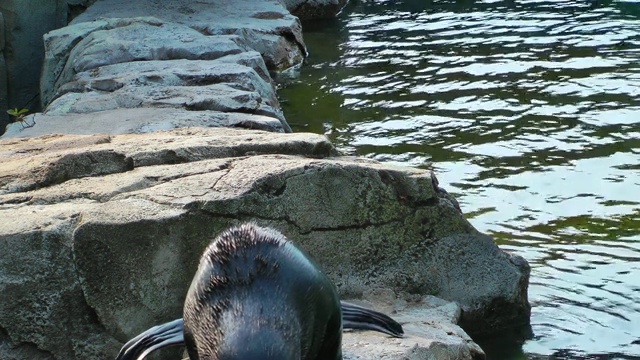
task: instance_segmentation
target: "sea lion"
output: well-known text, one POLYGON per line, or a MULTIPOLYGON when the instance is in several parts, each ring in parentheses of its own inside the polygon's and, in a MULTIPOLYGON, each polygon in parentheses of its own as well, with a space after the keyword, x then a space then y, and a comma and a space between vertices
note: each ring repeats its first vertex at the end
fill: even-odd
POLYGON ((402 327, 387 315, 346 302, 340 302, 335 288, 329 279, 303 251, 275 230, 248 223, 227 230, 213 240, 202 255, 199 266, 186 297, 184 308, 184 318, 148 329, 125 344, 115 360, 144 359, 148 354, 163 347, 185 344, 191 360, 247 360, 251 359, 341 360, 341 337, 343 328, 375 330, 399 337, 403 335, 402 327))
MULTIPOLYGON (((143 332, 127 342, 122 348, 116 360, 141 360, 156 350, 167 347, 184 345, 183 326, 183 319, 179 318, 170 322, 155 326, 143 332)), ((385 314, 350 303, 341 300, 341 305, 343 325, 343 329, 349 329, 370 330, 384 333, 394 337, 403 337, 404 334, 402 326, 385 314)))

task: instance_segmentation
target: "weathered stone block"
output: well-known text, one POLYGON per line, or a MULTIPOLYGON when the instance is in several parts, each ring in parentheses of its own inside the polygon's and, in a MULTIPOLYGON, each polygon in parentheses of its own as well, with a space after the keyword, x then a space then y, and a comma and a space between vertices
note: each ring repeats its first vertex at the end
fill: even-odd
POLYGON ((292 14, 304 20, 311 19, 329 18, 333 17, 341 11, 348 1, 349 0, 279 0, 292 14))
MULTIPOLYGON (((521 258, 503 253, 490 238, 478 233, 463 217, 452 198, 437 187, 435 177, 428 171, 392 167, 360 159, 334 158, 335 151, 323 136, 308 134, 282 134, 245 130, 191 128, 137 135, 47 136, 39 138, 2 140, 0 174, 0 243, 9 251, 0 253, 0 294, 19 294, 0 301, 0 325, 14 344, 35 344, 39 350, 59 358, 81 358, 94 351, 100 359, 115 355, 118 345, 149 326, 181 316, 182 302, 201 253, 211 238, 230 225, 250 220, 279 229, 315 257, 345 297, 363 297, 380 291, 400 300, 399 315, 411 310, 412 299, 430 294, 458 302, 460 320, 472 328, 527 321, 529 308, 526 299, 529 268, 521 258), (63 326, 72 326, 78 331, 59 337, 63 326), (501 315, 492 307, 499 300, 501 315)), ((438 347, 420 322, 407 321, 410 337, 388 348, 363 353, 356 343, 345 342, 345 352, 366 358, 384 353, 390 359, 401 359, 410 354, 459 354, 463 360, 481 356, 475 344, 460 334, 450 338, 446 348, 438 347)), ((452 330, 457 319, 438 325, 452 330)), ((431 336, 440 336, 436 326, 431 336)))

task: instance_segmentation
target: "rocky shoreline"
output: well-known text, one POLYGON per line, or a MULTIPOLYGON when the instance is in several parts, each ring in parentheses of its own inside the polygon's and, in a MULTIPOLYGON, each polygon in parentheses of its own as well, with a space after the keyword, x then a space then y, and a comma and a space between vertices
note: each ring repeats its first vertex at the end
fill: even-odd
POLYGON ((124 341, 152 325, 181 316, 183 298, 200 255, 208 240, 229 225, 249 220, 279 229, 315 257, 344 296, 388 312, 405 326, 407 337, 398 340, 364 332, 344 334, 345 359, 481 359, 485 355, 460 326, 472 334, 484 334, 528 321, 530 308, 527 299, 529 267, 524 258, 501 251, 491 238, 478 232, 464 217, 458 205, 429 171, 389 166, 364 159, 341 156, 323 135, 289 132, 270 74, 301 63, 306 53, 299 19, 289 12, 311 17, 337 13, 343 1, 208 0, 204 1, 102 0, 94 3, 66 27, 47 33, 41 89, 44 111, 26 118, 34 127, 12 124, 0 141, 0 217, 0 243, 5 250, 0 257, 0 359, 112 359, 124 341))

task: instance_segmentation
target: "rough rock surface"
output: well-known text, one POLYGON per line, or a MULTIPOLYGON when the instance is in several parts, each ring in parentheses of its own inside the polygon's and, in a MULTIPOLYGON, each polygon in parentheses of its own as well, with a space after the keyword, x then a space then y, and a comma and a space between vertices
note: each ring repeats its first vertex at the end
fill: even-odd
MULTIPOLYGON (((108 358, 116 353, 121 343, 146 327, 180 316, 183 298, 200 255, 210 238, 231 224, 249 220, 277 228, 316 257, 345 297, 368 298, 371 291, 389 291, 407 301, 419 294, 430 294, 456 301, 462 307, 461 321, 468 317, 485 323, 520 321, 529 314, 526 300, 527 264, 518 257, 502 253, 490 239, 476 231, 459 212, 451 198, 438 188, 434 176, 428 171, 390 167, 359 159, 329 157, 336 152, 323 136, 307 134, 281 134, 250 130, 189 128, 144 134, 106 135, 57 135, 0 141, 0 217, 0 246, 11 251, 0 252, 0 294, 13 294, 0 302, 0 331, 13 345, 32 344, 41 358, 108 358), (496 315, 490 306, 500 298, 503 312, 496 315)), ((385 348, 389 359, 414 358, 441 350, 416 322, 413 336, 385 348)), ((445 342, 446 353, 461 351, 461 359, 480 356, 463 336, 455 332, 457 341, 445 342)), ((366 358, 378 351, 357 339, 344 342, 348 353, 366 358)))
MULTIPOLYGON (((8 122, 7 107, 29 107, 32 111, 37 110, 37 101, 31 104, 27 104, 38 92, 40 85, 40 72, 44 60, 42 35, 48 32, 66 25, 96 0, 16 0, 0 2, 0 94, 8 94, 0 98, 0 128, 8 122), (4 39, 12 50, 10 54, 2 51, 4 39)), ((289 32, 283 29, 288 25, 281 25, 270 28, 253 24, 254 28, 247 31, 244 26, 248 21, 237 13, 238 17, 227 19, 225 27, 216 25, 221 20, 209 21, 203 19, 200 23, 202 30, 213 24, 212 29, 221 33, 241 33, 254 41, 265 53, 269 53, 269 46, 276 45, 281 54, 270 58, 276 66, 276 60, 284 55, 284 49, 291 49, 292 53, 300 51, 294 47, 304 47, 300 31, 289 32), (253 36, 260 35, 268 44, 262 43, 253 36), (235 25, 234 20, 243 20, 235 25), (291 35, 297 39, 292 41, 291 35)), ((301 6, 305 1, 283 1, 283 6, 304 19, 313 14, 323 17, 337 12, 335 6, 343 0, 307 1, 318 6, 316 11, 308 6, 301 6)), ((270 5, 270 9, 253 14, 257 18, 273 18, 283 23, 295 23, 295 18, 280 9, 273 11, 274 5, 270 5)), ((175 1, 167 1, 172 7, 168 11, 175 11, 176 17, 185 19, 200 11, 191 7, 183 5, 175 1)), ((116 7, 138 2, 139 1, 124 1, 116 7)), ((198 1, 202 8, 210 8, 211 6, 198 1)), ((122 12, 119 17, 131 17, 132 15, 122 12)), ((78 21, 85 21, 92 16, 88 14, 78 21)), ((149 16, 145 11, 139 11, 140 16, 149 16)), ((268 1, 255 1, 255 3, 265 3, 268 1)), ((190 25, 189 19, 182 22, 190 25)), ((101 10, 96 7, 92 11, 101 10)), ((181 22, 168 19, 172 22, 181 22)))
POLYGON ((74 20, 70 26, 51 32, 45 36, 46 57, 41 84, 44 104, 48 104, 57 88, 68 81, 74 74, 101 66, 140 60, 188 59, 212 60, 218 57, 251 49, 260 52, 269 68, 275 70, 288 68, 301 62, 306 51, 302 38, 300 22, 277 2, 245 0, 209 0, 196 2, 185 0, 162 2, 150 0, 99 0, 74 20))
MULTIPOLYGON (((277 121, 281 123, 273 130, 280 131, 290 131, 281 112, 273 84, 260 54, 252 50, 211 60, 190 60, 140 61, 103 66, 75 74, 70 80, 58 88, 53 101, 46 109, 45 115, 52 116, 56 115, 94 113, 108 110, 146 108, 165 108, 165 112, 175 114, 180 109, 189 110, 180 117, 193 120, 210 117, 211 113, 218 113, 218 117, 235 117, 238 123, 243 117, 237 113, 264 115, 262 122, 277 121)), ((114 133, 113 128, 130 128, 131 123, 120 118, 115 117, 92 127, 94 132, 114 133)), ((35 116, 41 119, 40 123, 48 122, 47 118, 35 116)), ((55 131, 67 133, 64 126, 55 131)), ((252 116, 245 116, 243 122, 247 122, 252 116)), ((181 126, 199 124, 192 122, 181 126)), ((166 124, 168 116, 162 116, 166 124)), ((255 126, 260 129, 267 129, 263 126, 255 126)), ((158 118, 152 118, 157 124, 158 118)))
MULTIPOLYGON (((276 1, 222 0, 161 2, 150 0, 99 0, 74 20, 70 26, 50 32, 45 37, 45 57, 41 85, 41 95, 46 115, 57 115, 91 113, 121 109, 144 108, 166 108, 261 115, 278 119, 284 132, 291 131, 281 111, 268 70, 281 70, 300 63, 306 51, 302 40, 300 22, 276 1)), ((111 127, 121 128, 122 124, 105 123, 100 132, 111 133, 111 127)))
POLYGON ((461 312, 460 306, 453 302, 448 302, 432 296, 426 296, 416 301, 398 301, 392 291, 374 293, 368 293, 366 302, 359 303, 370 308, 375 308, 391 315, 402 324, 405 331, 405 337, 400 339, 389 337, 379 333, 364 331, 353 331, 345 332, 343 339, 344 360, 434 359, 448 360, 465 359, 484 359, 485 355, 482 349, 457 325, 461 312))
MULTIPOLYGON (((195 60, 139 61, 98 67, 91 71, 86 71, 76 74, 74 78, 59 88, 55 98, 68 93, 79 93, 92 92, 113 93, 124 88, 130 88, 132 92, 140 91, 145 87, 160 87, 169 86, 192 87, 217 84, 233 84, 234 88, 254 92, 270 106, 277 106, 277 99, 271 83, 271 79, 259 53, 251 51, 233 55, 229 55, 209 61, 195 60)), ((50 105, 48 111, 52 111, 50 105)))
POLYGON ((158 19, 146 17, 147 18, 118 19, 109 19, 80 24, 80 26, 70 26, 47 34, 45 41, 47 52, 42 84, 43 102, 48 103, 51 99, 51 91, 69 82, 75 74, 114 64, 125 64, 136 61, 185 59, 190 60, 211 60, 227 55, 240 53, 249 50, 238 43, 240 39, 236 36, 218 36, 211 38, 183 25, 172 23, 166 23, 158 19), (52 79, 56 82, 48 87, 52 79), (79 33, 72 34, 81 29, 79 33), (63 53, 53 52, 57 50, 63 53), (59 59, 67 61, 55 61, 59 59))
POLYGON ((310 19, 331 18, 338 14, 349 0, 280 0, 281 3, 294 15, 303 20, 310 19))
POLYGON ((99 0, 71 23, 73 24, 95 20, 103 17, 118 18, 127 18, 151 16, 159 18, 168 22, 186 25, 206 35, 236 35, 243 39, 249 46, 258 51, 267 59, 267 66, 273 65, 277 68, 286 68, 302 60, 304 45, 300 21, 277 1, 233 0, 203 0, 199 1, 181 0, 170 1, 138 0, 134 2, 127 0, 99 0))
POLYGON ((133 109, 122 109, 102 111, 85 114, 69 114, 58 116, 37 113, 26 117, 26 123, 31 124, 35 121, 36 126, 26 128, 21 123, 15 123, 8 126, 4 137, 32 137, 53 134, 82 134, 87 135, 103 133, 110 134, 143 133, 187 127, 233 127, 255 129, 276 132, 284 132, 281 122, 277 119, 267 116, 236 113, 226 113, 215 111, 191 111, 182 109, 164 108, 137 108, 133 109))

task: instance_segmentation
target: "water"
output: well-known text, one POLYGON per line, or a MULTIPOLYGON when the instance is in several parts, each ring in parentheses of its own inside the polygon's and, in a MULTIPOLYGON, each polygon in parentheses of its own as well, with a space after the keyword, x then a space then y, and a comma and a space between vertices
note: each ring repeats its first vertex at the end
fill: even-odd
POLYGON ((295 131, 327 133, 340 150, 390 163, 435 169, 442 184, 457 197, 468 218, 479 230, 493 235, 502 248, 522 254, 533 266, 529 294, 532 309, 532 332, 524 342, 517 336, 501 337, 481 343, 492 359, 533 358, 633 358, 640 357, 640 2, 546 1, 360 1, 353 1, 339 18, 323 23, 305 24, 305 38, 311 54, 299 77, 285 82, 280 92, 287 117, 295 131))

